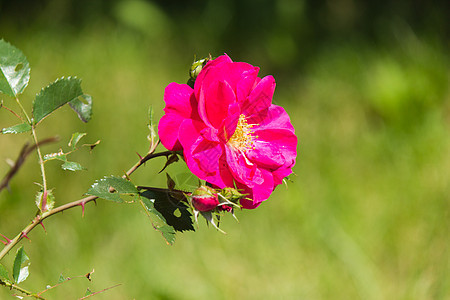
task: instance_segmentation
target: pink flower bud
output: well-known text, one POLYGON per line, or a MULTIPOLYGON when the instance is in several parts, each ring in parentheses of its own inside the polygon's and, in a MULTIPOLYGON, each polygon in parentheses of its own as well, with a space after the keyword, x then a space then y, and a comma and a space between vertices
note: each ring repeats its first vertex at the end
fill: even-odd
POLYGON ((191 196, 192 198, 192 204, 196 210, 203 212, 210 211, 216 208, 219 203, 218 196, 215 190, 210 187, 206 186, 201 186, 194 191, 191 196))

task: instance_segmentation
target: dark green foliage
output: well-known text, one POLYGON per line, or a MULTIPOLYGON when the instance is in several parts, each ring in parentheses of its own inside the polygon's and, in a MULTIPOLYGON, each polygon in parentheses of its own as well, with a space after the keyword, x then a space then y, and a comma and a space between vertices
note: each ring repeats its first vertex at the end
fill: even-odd
POLYGON ((148 189, 140 193, 142 202, 146 211, 156 218, 152 218, 154 228, 162 233, 163 236, 170 245, 175 241, 175 232, 177 231, 181 232, 186 231, 194 231, 192 216, 188 209, 188 206, 184 203, 185 199, 184 195, 180 193, 174 194, 175 192, 152 190, 148 189))

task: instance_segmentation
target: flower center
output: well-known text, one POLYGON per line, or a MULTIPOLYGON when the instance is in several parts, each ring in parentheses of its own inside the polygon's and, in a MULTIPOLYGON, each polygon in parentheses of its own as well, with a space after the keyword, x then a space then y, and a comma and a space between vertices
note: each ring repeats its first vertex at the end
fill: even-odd
POLYGON ((257 124, 248 124, 245 115, 241 114, 239 117, 238 123, 233 136, 229 139, 228 144, 234 148, 238 150, 245 151, 254 149, 254 141, 258 136, 254 135, 252 128, 257 124))

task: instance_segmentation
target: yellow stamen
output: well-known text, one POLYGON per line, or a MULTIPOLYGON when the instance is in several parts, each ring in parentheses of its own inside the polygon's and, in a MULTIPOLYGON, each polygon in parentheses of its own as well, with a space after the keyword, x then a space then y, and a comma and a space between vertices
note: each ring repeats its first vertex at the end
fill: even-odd
POLYGON ((244 151, 250 150, 254 149, 254 141, 258 136, 254 135, 252 128, 257 124, 248 124, 245 115, 241 114, 239 118, 237 126, 233 135, 229 140, 228 144, 237 150, 244 151))

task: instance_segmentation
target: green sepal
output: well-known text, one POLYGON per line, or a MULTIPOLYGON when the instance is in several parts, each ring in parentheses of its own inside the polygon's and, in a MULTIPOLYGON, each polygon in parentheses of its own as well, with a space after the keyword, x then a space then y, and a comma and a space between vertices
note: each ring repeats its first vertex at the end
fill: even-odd
POLYGON ((28 84, 30 76, 30 66, 24 54, 18 49, 2 39, 0 41, 0 92, 12 97, 16 97, 23 92, 28 84))
POLYGON ((81 88, 81 79, 74 77, 63 78, 58 79, 44 88, 37 94, 35 99, 33 103, 33 115, 35 124, 39 123, 44 118, 63 105, 67 103, 75 100, 84 94, 81 88))
POLYGON ((135 185, 129 181, 120 177, 110 176, 112 177, 106 177, 102 179, 96 181, 91 187, 86 194, 89 195, 96 196, 103 199, 121 203, 124 202, 120 195, 130 195, 137 194, 138 191, 135 185), (111 187, 116 191, 110 192, 111 187))
POLYGON ((52 190, 47 190, 47 196, 44 202, 44 193, 43 191, 39 191, 36 195, 35 202, 40 211, 43 212, 50 210, 54 208, 55 200, 52 190))
POLYGON ((31 130, 32 128, 30 124, 28 123, 21 123, 23 124, 18 124, 7 128, 3 128, 1 131, 2 134, 16 134, 26 132, 31 130))
POLYGON ((17 284, 24 281, 28 277, 29 273, 28 272, 28 268, 29 264, 25 266, 23 265, 30 260, 29 259, 29 258, 25 252, 23 246, 17 250, 13 265, 13 278, 14 280, 17 284))

